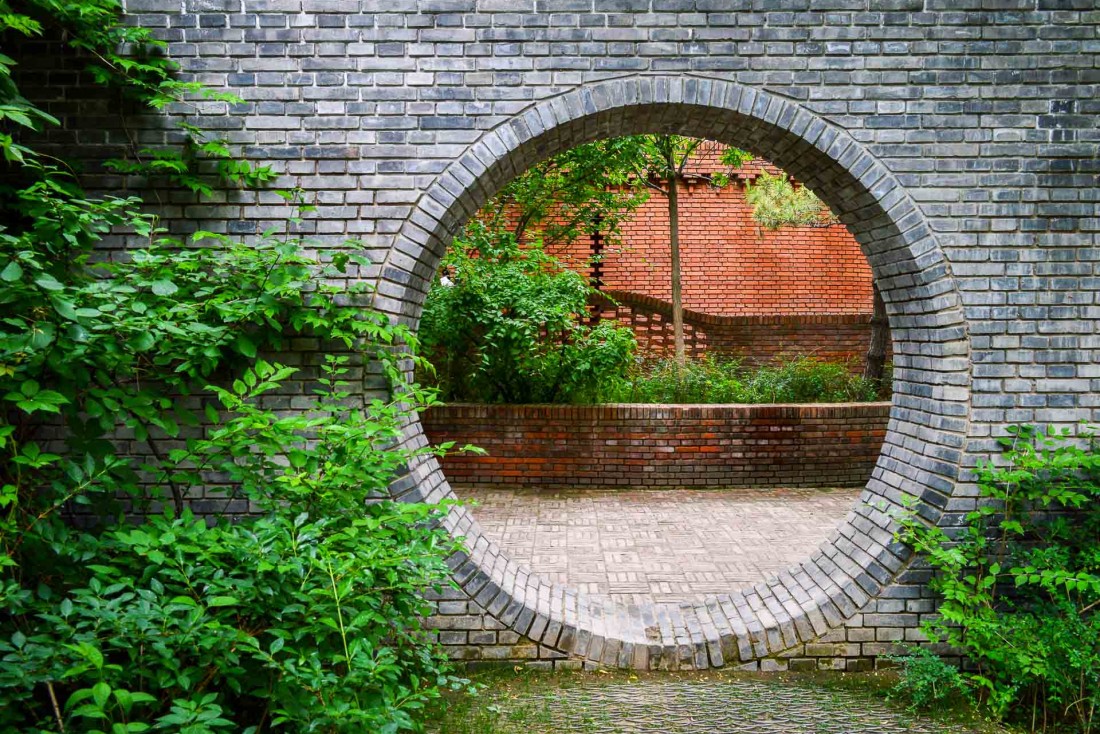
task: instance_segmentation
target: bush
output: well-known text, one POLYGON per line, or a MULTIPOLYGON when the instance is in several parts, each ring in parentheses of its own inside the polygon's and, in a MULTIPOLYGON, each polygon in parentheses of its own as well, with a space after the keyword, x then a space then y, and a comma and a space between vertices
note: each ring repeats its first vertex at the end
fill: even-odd
POLYGON ((443 262, 444 274, 429 293, 419 333, 427 357, 436 364, 438 384, 444 399, 483 402, 534 403, 583 402, 595 395, 601 384, 618 380, 631 362, 636 346, 632 331, 606 321, 592 327, 584 323, 592 290, 583 276, 564 267, 536 243, 520 246, 511 233, 493 231, 476 221, 453 244, 443 262))
POLYGON ((928 709, 935 705, 950 703, 953 699, 968 698, 969 690, 965 679, 958 669, 944 661, 941 657, 927 648, 911 647, 904 655, 887 655, 882 658, 900 666, 901 676, 899 682, 890 690, 889 695, 891 699, 903 701, 912 709, 928 709))
MULTIPOLYGON (((376 401, 367 412, 348 409, 340 380, 342 358, 333 358, 321 380, 322 391, 309 416, 279 417, 255 406, 258 398, 278 387, 294 371, 260 361, 229 389, 215 388, 226 414, 207 438, 173 451, 160 469, 162 482, 173 481, 190 495, 203 488, 202 477, 217 475, 237 489, 227 496, 247 498, 256 516, 234 520, 217 512, 197 520, 189 510, 150 515, 141 522, 119 518, 82 532, 46 513, 64 508, 52 495, 35 513, 24 496, 16 506, 21 522, 4 523, 5 564, 12 573, 0 589, 0 603, 6 614, 0 628, 0 728, 6 731, 139 732, 153 727, 199 734, 233 729, 257 731, 279 726, 305 731, 416 731, 424 704, 438 697, 440 687, 462 687, 419 622, 429 609, 421 593, 446 583, 445 557, 456 545, 434 523, 435 507, 387 502, 368 503, 410 457, 407 452, 379 447, 393 444, 416 393, 404 393, 401 404, 376 401)), ((13 459, 24 466, 33 455, 41 469, 55 461, 70 475, 74 466, 25 448, 13 459)))
MULTIPOLYGON (((435 524, 435 508, 375 501, 414 456, 399 444, 400 427, 431 395, 403 382, 393 347, 413 341, 409 332, 354 303, 363 290, 326 285, 349 278, 348 266, 368 264, 348 251, 331 250, 331 265, 321 266, 297 240, 265 236, 247 244, 200 232, 189 243, 167 239, 136 197, 89 197, 66 166, 32 149, 25 137, 57 121, 22 98, 11 77, 12 58, 0 57, 0 152, 4 165, 0 262, 0 730, 26 732, 265 731, 275 728, 317 732, 419 730, 422 707, 446 686, 459 686, 418 621, 426 609, 421 592, 446 582, 445 558, 455 546, 435 524), (326 364, 310 413, 284 416, 261 406, 294 373, 256 358, 262 349, 281 349, 291 337, 309 337, 341 353, 326 364), (394 389, 393 398, 355 407, 341 383, 345 371, 373 359, 383 366, 394 389), (119 262, 97 262, 96 245, 110 231, 128 234, 135 246, 119 262)), ((32 0, 0 15, 0 33, 36 35, 47 25, 71 46, 89 52, 91 76, 156 109, 188 95, 234 100, 176 80, 149 31, 123 23, 116 0, 32 0)), ((113 163, 123 173, 159 175, 200 195, 226 185, 256 186, 274 177, 273 171, 233 158, 226 144, 187 125, 169 135, 181 148, 142 151, 141 159, 113 163)))
POLYGON ((1100 695, 1100 574, 1100 458, 1088 433, 1075 442, 1067 430, 1048 432, 1029 426, 1013 426, 1001 443, 1006 449, 1004 466, 983 462, 976 471, 981 500, 977 509, 967 514, 961 527, 951 532, 926 525, 914 510, 901 514, 900 538, 913 547, 934 571, 930 586, 941 595, 939 617, 924 624, 926 634, 964 652, 977 667, 965 679, 995 715, 1032 723, 1032 727, 1067 723, 1081 732, 1092 732, 1100 695))
POLYGON ((803 186, 796 187, 785 174, 773 175, 762 173, 754 182, 746 187, 746 200, 753 208, 753 219, 767 229, 778 229, 784 226, 827 226, 838 223, 836 217, 829 212, 824 203, 809 189, 803 186))
POLYGON ((708 355, 681 366, 672 359, 637 365, 625 380, 607 382, 599 394, 600 402, 677 403, 784 403, 872 401, 878 399, 876 386, 870 381, 851 373, 845 365, 799 357, 776 365, 747 369, 737 360, 723 359, 708 355))

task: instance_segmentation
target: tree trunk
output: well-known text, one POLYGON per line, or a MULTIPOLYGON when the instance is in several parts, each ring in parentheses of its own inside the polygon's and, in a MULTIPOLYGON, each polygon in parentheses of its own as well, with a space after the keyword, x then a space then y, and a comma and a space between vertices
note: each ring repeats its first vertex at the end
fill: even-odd
POLYGON ((678 208, 678 182, 674 157, 670 149, 668 160, 668 205, 671 263, 671 292, 675 359, 677 364, 683 367, 686 363, 686 355, 684 339, 683 308, 682 300, 678 208))
POLYGON ((879 383, 883 380, 887 346, 889 338, 889 327, 885 305, 877 284, 873 288, 874 298, 873 313, 871 321, 872 330, 870 344, 866 357, 864 377, 879 383))

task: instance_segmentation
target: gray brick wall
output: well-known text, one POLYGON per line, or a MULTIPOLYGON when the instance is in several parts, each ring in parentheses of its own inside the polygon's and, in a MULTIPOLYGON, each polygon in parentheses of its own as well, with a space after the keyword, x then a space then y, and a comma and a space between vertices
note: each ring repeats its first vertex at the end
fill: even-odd
MULTIPOLYGON (((270 162, 321 204, 308 224, 324 247, 356 236, 376 265, 364 276, 378 284, 376 306, 413 323, 446 240, 470 213, 518 170, 573 144, 608 134, 665 131, 712 137, 766 156, 812 186, 854 231, 888 300, 898 381, 887 443, 861 505, 821 551, 787 574, 704 605, 619 609, 541 581, 504 557, 461 510, 450 517, 453 530, 469 538, 470 553, 451 560, 462 592, 449 594, 439 604, 440 638, 462 658, 647 666, 859 667, 900 640, 916 640, 920 617, 933 611, 919 570, 892 541, 886 507, 915 495, 930 520, 949 524, 975 502, 967 472, 1008 423, 1100 421, 1100 212, 1097 205, 1100 164, 1100 14, 1094 0, 252 0, 127 0, 132 20, 157 29, 186 74, 242 96, 243 105, 207 104, 168 111, 222 132, 249 159, 270 162)), ((247 234, 280 220, 284 213, 270 195, 230 191, 222 206, 197 208, 174 192, 162 210, 182 230, 197 224, 247 234)), ((435 462, 425 462, 394 487, 397 496, 437 500, 450 492, 435 462)), ((100 104, 80 148, 90 156, 116 148, 122 140, 100 104)), ((130 122, 142 142, 172 140, 165 119, 145 117, 130 122)), ((49 103, 66 116, 98 103, 60 96, 49 103)), ((424 440, 414 425, 408 440, 424 440)))

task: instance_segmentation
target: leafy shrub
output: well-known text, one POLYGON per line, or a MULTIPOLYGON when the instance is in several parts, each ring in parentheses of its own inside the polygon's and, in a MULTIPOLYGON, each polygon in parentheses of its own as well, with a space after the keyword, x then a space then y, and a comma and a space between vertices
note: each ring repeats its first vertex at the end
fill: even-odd
POLYGON ((631 330, 604 321, 594 327, 584 323, 592 290, 582 275, 565 268, 536 243, 520 246, 513 234, 495 231, 476 221, 453 244, 443 262, 444 275, 428 295, 419 334, 427 357, 436 364, 441 392, 445 399, 511 403, 580 402, 590 398, 602 383, 619 379, 631 362, 636 345, 631 330))
MULTIPOLYGON (((93 531, 78 531, 61 522, 5 523, 6 564, 11 572, 0 595, 7 617, 0 627, 0 728, 22 730, 141 732, 152 727, 200 733, 224 730, 400 731, 418 729, 417 715, 443 685, 460 686, 421 628, 420 619, 428 610, 421 592, 446 580, 445 556, 455 545, 441 529, 431 529, 433 507, 389 502, 366 504, 410 456, 400 450, 378 448, 395 440, 408 408, 376 401, 368 411, 350 410, 340 380, 343 357, 329 361, 312 414, 281 417, 255 406, 260 397, 278 387, 294 371, 260 361, 229 388, 214 388, 226 415, 207 437, 175 450, 159 469, 191 494, 211 472, 231 481, 257 515, 251 519, 195 518, 190 512, 153 514, 140 523, 107 520, 93 531)), ((30 510, 24 497, 16 509, 30 510)))
POLYGON ((446 582, 444 559, 454 546, 434 525, 434 511, 426 506, 368 503, 412 457, 396 441, 410 410, 431 401, 431 395, 402 383, 389 348, 413 337, 381 316, 354 306, 357 289, 324 285, 362 260, 340 251, 323 267, 295 239, 271 237, 249 245, 199 232, 198 248, 164 238, 133 199, 91 199, 57 171, 44 171, 39 180, 19 191, 27 225, 0 232, 0 509, 0 731, 138 732, 153 728, 200 733, 227 730, 401 731, 419 729, 422 707, 445 686, 459 686, 417 621, 426 610, 421 591, 446 582), (282 416, 257 404, 294 372, 256 360, 259 350, 281 347, 300 334, 346 352, 329 363, 310 413, 282 416), (353 410, 339 378, 351 360, 381 359, 398 393, 353 410), (120 224, 148 237, 148 246, 120 262, 94 263, 91 252, 104 232, 120 224), (192 430, 200 418, 182 399, 206 386, 213 390, 222 409, 204 400, 205 435, 192 430), (118 452, 132 442, 146 460, 118 452), (201 521, 189 513, 192 502, 205 509, 201 521), (170 498, 166 512, 157 511, 162 495, 170 498), (244 506, 253 517, 232 518, 244 506))
POLYGON ((882 658, 899 665, 901 673, 900 681, 888 692, 891 699, 903 701, 912 709, 928 709, 933 706, 948 703, 955 699, 968 697, 969 691, 965 678, 956 667, 949 664, 933 651, 922 647, 910 647, 904 655, 887 655, 882 658))
POLYGON ((681 366, 673 360, 664 360, 636 366, 626 380, 606 383, 599 397, 602 402, 677 403, 789 403, 874 401, 878 398, 876 387, 872 382, 852 373, 845 365, 800 357, 779 364, 750 369, 743 367, 740 361, 719 358, 708 355, 681 366))
MULTIPOLYGON (((367 261, 334 249, 328 266, 307 254, 307 243, 269 233, 249 245, 205 232, 184 242, 167 239, 137 197, 90 197, 70 172, 33 148, 27 135, 57 121, 22 98, 11 76, 12 59, 0 55, 0 149, 5 165, 0 236, 0 731, 140 732, 152 729, 200 734, 222 731, 413 731, 421 729, 422 709, 443 687, 460 686, 420 626, 424 590, 444 583, 452 542, 436 525, 436 508, 376 501, 413 456, 399 442, 400 426, 433 396, 403 381, 394 346, 414 343, 408 331, 355 304, 362 289, 330 286, 367 261), (296 394, 306 412, 285 416, 263 406, 285 404, 292 370, 257 359, 261 350, 283 348, 291 337, 308 337, 339 353, 324 366, 313 403, 296 394), (377 359, 395 390, 391 398, 356 406, 341 379, 377 359), (142 242, 117 261, 100 262, 94 247, 111 230, 142 242)), ((190 82, 176 82, 147 30, 123 24, 116 0, 26 0, 0 14, 0 32, 35 35, 47 24, 72 47, 89 51, 92 79, 122 87, 128 96, 156 109, 185 95, 226 99, 190 82)), ((143 151, 144 162, 114 162, 123 173, 159 175, 200 195, 227 184, 260 185, 274 173, 233 158, 225 144, 185 125, 172 136, 181 149, 143 151), (213 177, 199 172, 198 157, 215 160, 213 177)))
POLYGON ((1032 727, 1065 722, 1082 732, 1092 732, 1100 695, 1100 577, 1100 460, 1089 434, 1075 442, 1067 430, 1046 432, 1035 427, 1014 425, 1003 440, 1005 464, 982 463, 976 471, 981 502, 955 533, 926 525, 913 510, 900 515, 900 538, 913 547, 934 571, 930 586, 942 596, 938 617, 923 625, 928 636, 962 650, 978 668, 966 680, 995 715, 1031 722, 1032 727))

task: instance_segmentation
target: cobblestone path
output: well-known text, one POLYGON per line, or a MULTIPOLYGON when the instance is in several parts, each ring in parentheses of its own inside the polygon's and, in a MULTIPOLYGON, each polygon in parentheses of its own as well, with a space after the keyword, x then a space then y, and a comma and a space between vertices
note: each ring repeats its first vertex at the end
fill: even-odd
POLYGON ((858 500, 859 489, 576 489, 455 488, 460 498, 478 501, 474 513, 486 533, 521 563, 545 577, 594 594, 606 595, 626 603, 693 601, 755 583, 800 561, 821 544, 858 500))
POLYGON ((864 692, 824 687, 809 681, 736 678, 712 682, 652 679, 606 685, 597 682, 518 696, 499 703, 501 725, 492 731, 567 734, 874 734, 972 734, 1000 731, 987 725, 978 729, 915 715, 864 692))

